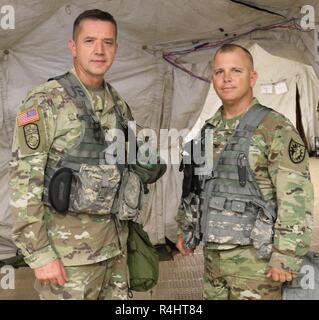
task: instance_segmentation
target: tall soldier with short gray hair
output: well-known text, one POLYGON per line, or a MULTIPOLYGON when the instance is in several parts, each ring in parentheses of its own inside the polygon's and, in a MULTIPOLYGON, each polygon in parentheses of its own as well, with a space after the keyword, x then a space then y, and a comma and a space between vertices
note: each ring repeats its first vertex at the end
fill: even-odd
POLYGON ((11 178, 10 182, 12 214, 14 220, 13 237, 16 244, 21 250, 28 265, 35 270, 36 286, 41 299, 126 299, 128 290, 126 244, 128 232, 126 219, 132 218, 138 209, 144 182, 125 163, 125 156, 122 164, 110 162, 106 151, 113 139, 111 129, 117 129, 127 136, 127 123, 132 117, 129 107, 113 88, 103 79, 112 64, 117 50, 117 26, 113 16, 100 10, 88 10, 80 14, 74 22, 73 39, 69 41, 69 47, 73 57, 74 68, 65 74, 36 87, 28 93, 17 116, 13 147, 13 159, 11 163, 11 178), (129 193, 129 201, 125 202, 118 198, 124 179, 126 184, 124 191, 129 193))
MULTIPOLYGON (((204 299, 282 299, 282 284, 293 279, 299 271, 302 259, 309 249, 311 236, 310 224, 313 207, 313 188, 310 180, 308 154, 304 143, 290 121, 277 112, 260 104, 253 96, 253 87, 258 76, 254 70, 252 56, 245 48, 232 44, 226 44, 216 51, 212 64, 212 83, 223 104, 213 117, 207 121, 204 129, 211 128, 214 136, 207 145, 213 144, 212 155, 205 150, 205 156, 213 158, 213 171, 199 178, 201 187, 198 195, 201 199, 201 220, 200 224, 204 245, 205 268, 204 273, 204 299)), ((184 256, 192 253, 196 244, 191 233, 195 230, 190 215, 192 211, 191 191, 183 194, 182 205, 176 218, 180 226, 176 245, 184 256)), ((202 133, 203 140, 207 137, 202 133)))

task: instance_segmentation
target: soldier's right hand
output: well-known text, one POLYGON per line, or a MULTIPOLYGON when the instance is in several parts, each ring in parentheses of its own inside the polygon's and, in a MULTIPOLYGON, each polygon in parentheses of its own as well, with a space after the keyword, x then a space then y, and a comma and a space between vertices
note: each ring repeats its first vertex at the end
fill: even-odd
POLYGON ((184 242, 184 235, 182 234, 180 234, 177 236, 176 247, 183 256, 189 256, 193 254, 194 250, 192 249, 186 248, 184 242))
POLYGON ((66 272, 62 262, 58 259, 56 259, 45 265, 41 267, 34 269, 35 275, 36 278, 41 281, 49 282, 56 285, 63 285, 68 281, 66 272))

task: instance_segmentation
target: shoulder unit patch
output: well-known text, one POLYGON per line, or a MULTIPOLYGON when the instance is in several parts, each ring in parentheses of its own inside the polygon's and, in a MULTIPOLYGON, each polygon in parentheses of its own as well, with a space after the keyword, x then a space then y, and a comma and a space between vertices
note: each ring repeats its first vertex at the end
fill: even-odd
POLYGON ((26 144, 30 149, 34 150, 38 148, 40 144, 40 136, 38 126, 39 125, 32 123, 25 125, 23 128, 24 135, 26 144))
POLYGON ((306 147, 303 145, 291 139, 289 145, 289 156, 291 161, 296 164, 300 163, 304 160, 306 153, 306 147))

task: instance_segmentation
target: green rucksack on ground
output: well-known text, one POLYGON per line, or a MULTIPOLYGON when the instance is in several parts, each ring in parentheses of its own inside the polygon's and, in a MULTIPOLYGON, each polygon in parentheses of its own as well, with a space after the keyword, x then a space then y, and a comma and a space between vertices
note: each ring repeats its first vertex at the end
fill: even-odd
POLYGON ((159 258, 156 250, 151 242, 147 233, 143 229, 142 225, 132 221, 128 221, 129 233, 127 242, 128 256, 129 282, 130 290, 142 292, 147 291, 154 287, 157 283, 159 274, 159 258))

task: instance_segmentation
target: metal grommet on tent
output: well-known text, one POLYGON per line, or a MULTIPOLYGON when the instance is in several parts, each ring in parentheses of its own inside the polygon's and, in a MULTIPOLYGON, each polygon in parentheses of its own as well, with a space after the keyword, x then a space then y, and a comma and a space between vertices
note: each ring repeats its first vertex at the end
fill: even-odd
POLYGON ((8 55, 10 53, 8 49, 4 49, 6 50, 3 50, 3 54, 6 55, 8 55))

